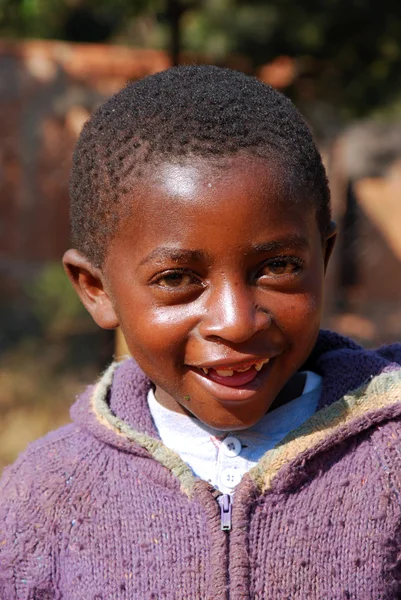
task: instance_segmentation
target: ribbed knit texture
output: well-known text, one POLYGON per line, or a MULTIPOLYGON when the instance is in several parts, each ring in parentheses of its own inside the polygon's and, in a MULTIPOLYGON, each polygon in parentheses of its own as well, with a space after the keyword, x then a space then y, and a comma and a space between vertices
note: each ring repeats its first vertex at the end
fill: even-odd
POLYGON ((72 408, 73 423, 32 444, 13 466, 6 469, 0 485, 0 600, 13 600, 394 600, 401 597, 401 378, 399 345, 370 352, 335 334, 323 331, 306 366, 324 377, 320 410, 298 430, 290 435, 241 480, 234 498, 232 532, 221 532, 217 492, 205 482, 195 478, 179 457, 161 444, 147 408, 146 396, 151 384, 131 359, 109 370, 95 386, 87 390, 72 408))

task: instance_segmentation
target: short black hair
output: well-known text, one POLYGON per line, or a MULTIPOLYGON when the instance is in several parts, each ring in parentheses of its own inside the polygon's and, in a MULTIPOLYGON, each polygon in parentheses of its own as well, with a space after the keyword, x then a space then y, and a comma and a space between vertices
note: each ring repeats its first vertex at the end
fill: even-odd
POLYGON ((187 156, 199 156, 214 159, 231 156, 244 151, 265 158, 272 159, 283 166, 305 198, 309 198, 315 205, 319 227, 324 236, 330 222, 330 194, 325 170, 310 129, 299 112, 287 97, 255 78, 230 69, 204 65, 174 67, 128 85, 98 108, 83 128, 74 153, 70 189, 71 202, 70 211, 73 245, 97 267, 101 267, 109 244, 116 230, 133 181, 145 174, 147 167, 161 161, 175 161, 187 156))

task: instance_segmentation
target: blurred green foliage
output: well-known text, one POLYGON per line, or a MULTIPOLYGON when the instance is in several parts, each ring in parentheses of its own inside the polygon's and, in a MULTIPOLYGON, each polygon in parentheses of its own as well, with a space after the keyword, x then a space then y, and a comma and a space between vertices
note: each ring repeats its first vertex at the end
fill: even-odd
POLYGON ((14 279, 0 278, 0 289, 5 292, 0 295, 0 361, 3 365, 9 356, 22 354, 33 359, 36 354, 42 360, 46 349, 49 360, 49 368, 56 370, 91 367, 102 368, 110 362, 114 349, 114 332, 101 329, 95 323, 80 301, 59 262, 45 264, 18 282, 14 279))
POLYGON ((31 301, 31 311, 34 317, 40 325, 41 330, 47 337, 70 335, 78 331, 92 329, 92 320, 80 301, 60 263, 50 263, 45 266, 27 288, 26 292, 31 301))
POLYGON ((229 54, 239 53, 249 58, 255 68, 281 54, 298 58, 300 67, 301 85, 287 91, 297 100, 315 100, 334 106, 344 118, 364 116, 379 109, 388 110, 401 99, 401 3, 397 0, 384 0, 372 3, 361 0, 250 0, 22 0, 21 0, 0 0, 0 35, 19 37, 39 37, 98 42, 109 41, 147 47, 169 48, 171 31, 179 15, 181 24, 181 50, 197 52, 222 63, 229 54))
POLYGON ((29 442, 68 421, 68 409, 79 391, 84 389, 112 359, 114 344, 113 333, 98 328, 84 308, 59 263, 49 263, 31 272, 30 276, 17 280, 0 274, 0 377, 0 468, 13 461, 29 442))

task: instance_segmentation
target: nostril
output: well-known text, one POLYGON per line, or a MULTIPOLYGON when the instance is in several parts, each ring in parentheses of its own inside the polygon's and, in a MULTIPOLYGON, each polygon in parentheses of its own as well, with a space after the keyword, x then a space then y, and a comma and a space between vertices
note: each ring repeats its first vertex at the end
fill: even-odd
POLYGON ((271 317, 266 314, 266 318, 245 322, 241 320, 235 323, 223 323, 217 324, 211 327, 204 327, 201 333, 204 338, 217 343, 236 343, 234 344, 242 343, 250 339, 259 332, 269 329, 271 322, 271 317))

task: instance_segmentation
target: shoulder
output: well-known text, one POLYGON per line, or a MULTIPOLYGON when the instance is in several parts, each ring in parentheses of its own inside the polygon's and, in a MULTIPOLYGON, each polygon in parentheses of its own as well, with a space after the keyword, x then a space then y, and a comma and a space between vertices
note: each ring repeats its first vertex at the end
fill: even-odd
POLYGON ((394 343, 394 344, 382 346, 376 350, 377 353, 392 363, 395 363, 401 365, 401 343, 394 343))
POLYGON ((394 416, 389 415, 388 419, 376 425, 373 430, 371 437, 376 454, 380 457, 380 461, 383 469, 387 472, 397 471, 401 474, 401 416, 400 412, 401 400, 400 396, 400 402, 397 407, 397 412, 394 416))
POLYGON ((75 424, 69 424, 57 430, 32 443, 18 458, 15 463, 5 468, 0 481, 0 519, 3 511, 9 512, 8 507, 12 506, 14 510, 24 511, 29 510, 32 505, 47 505, 51 497, 54 504, 60 497, 68 494, 68 480, 80 467, 84 463, 91 463, 97 453, 96 449, 100 443, 90 437, 75 424))
POLYGON ((388 414, 388 418, 379 423, 372 429, 370 439, 372 452, 375 458, 376 470, 378 477, 384 484, 390 495, 394 495, 396 501, 401 511, 401 413, 400 415, 401 396, 398 406, 394 405, 395 415, 388 414))
POLYGON ((89 442, 76 425, 70 424, 33 443, 20 456, 14 464, 6 468, 0 481, 0 596, 12 599, 19 597, 25 598, 25 592, 17 589, 19 584, 28 578, 45 586, 50 585, 53 555, 53 539, 56 534, 59 517, 68 503, 69 479, 79 461, 86 456, 90 456, 89 442))

